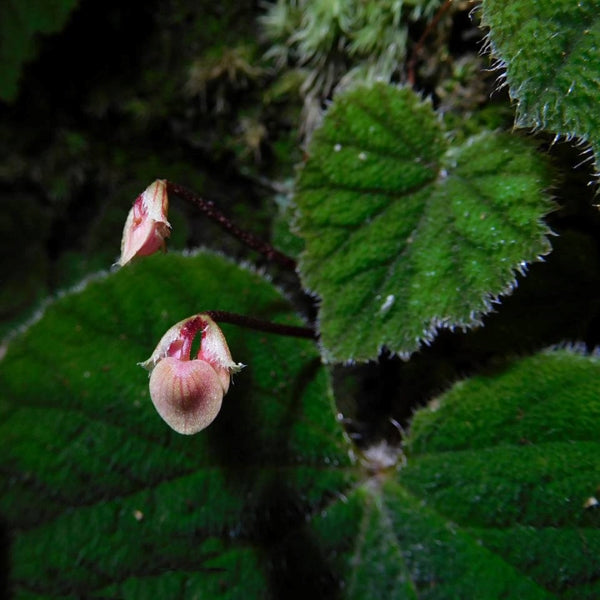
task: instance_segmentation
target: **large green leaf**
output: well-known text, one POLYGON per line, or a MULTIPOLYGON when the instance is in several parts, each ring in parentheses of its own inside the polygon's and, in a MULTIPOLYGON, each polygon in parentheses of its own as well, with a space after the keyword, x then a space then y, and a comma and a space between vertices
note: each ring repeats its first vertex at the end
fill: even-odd
POLYGON ((543 191, 550 182, 547 164, 525 140, 502 133, 482 133, 457 146, 448 143, 439 120, 428 103, 422 101, 411 91, 381 84, 352 90, 336 99, 310 144, 308 159, 297 181, 297 231, 307 244, 299 266, 304 285, 321 297, 319 319, 325 360, 365 360, 376 358, 382 346, 401 354, 411 354, 440 327, 468 327, 477 323, 495 297, 510 290, 515 282, 515 271, 549 251, 548 230, 541 220, 551 207, 543 191))
MULTIPOLYGON (((554 351, 517 361, 494 372, 458 384, 438 402, 416 415, 408 442, 409 466, 400 473, 399 480, 405 492, 422 501, 420 508, 424 514, 433 513, 444 523, 440 534, 447 537, 447 549, 458 543, 465 552, 447 554, 449 574, 456 569, 463 572, 464 592, 451 597, 507 597, 524 598, 543 597, 596 598, 600 590, 600 512, 589 507, 600 490, 599 432, 600 420, 600 363, 597 357, 582 356, 568 351, 554 351)), ((439 590, 423 596, 444 598, 450 596, 439 590)), ((433 553, 444 550, 429 542, 433 553)), ((430 569, 433 578, 439 580, 439 574, 430 569)))
POLYGON ((321 511, 353 478, 347 443, 334 413, 327 377, 313 342, 222 326, 235 359, 249 365, 235 379, 218 418, 205 432, 192 438, 173 433, 156 414, 148 396, 148 374, 135 363, 148 357, 168 326, 199 311, 218 308, 289 323, 297 321, 288 304, 272 285, 259 276, 214 255, 201 254, 192 258, 174 255, 154 257, 112 275, 91 281, 79 292, 67 295, 48 307, 43 318, 12 343, 2 364, 0 406, 1 471, 0 513, 12 527, 12 576, 17 598, 77 596, 144 598, 210 597, 263 598, 263 590, 273 589, 272 597, 283 597, 277 593, 299 569, 312 569, 314 577, 297 583, 300 595, 335 584, 327 560, 314 545, 306 519, 321 511))
POLYGON ((59 31, 65 24, 72 10, 76 7, 78 0, 3 0, 0 4, 0 67, 2 74, 0 81, 0 100, 11 101, 16 98, 18 90, 18 84, 23 64, 34 56, 35 50, 36 34, 42 33, 47 34, 59 31))
POLYGON ((134 362, 147 356, 164 330, 182 317, 207 308, 238 310, 284 322, 297 322, 283 297, 265 280, 212 254, 158 256, 90 283, 50 305, 41 319, 12 342, 0 370, 0 418, 0 515, 11 531, 11 576, 15 599, 80 597, 129 598, 507 598, 597 598, 600 575, 600 513, 589 507, 600 483, 597 431, 600 425, 600 360, 562 351, 525 359, 459 384, 415 418, 406 446, 408 461, 390 469, 387 454, 371 449, 357 465, 333 409, 326 373, 311 342, 224 327, 234 359, 248 363, 227 396, 221 413, 208 429, 194 437, 175 435, 156 415, 147 394, 147 376, 134 362))
POLYGON ((528 0, 483 0, 483 24, 490 27, 489 37, 493 52, 502 61, 511 97, 517 100, 517 125, 549 130, 565 137, 575 136, 587 140, 594 146, 597 161, 600 148, 600 103, 598 99, 600 88, 600 0, 546 0, 542 2, 532 2, 528 0))
POLYGON ((597 599, 600 590, 600 511, 593 507, 600 490, 599 431, 600 421, 600 363, 598 359, 560 351, 520 360, 491 373, 457 384, 451 391, 415 416, 407 443, 407 464, 392 472, 380 471, 347 494, 347 504, 356 511, 346 522, 347 530, 356 538, 347 576, 347 598, 491 599, 510 598, 558 598, 597 599))

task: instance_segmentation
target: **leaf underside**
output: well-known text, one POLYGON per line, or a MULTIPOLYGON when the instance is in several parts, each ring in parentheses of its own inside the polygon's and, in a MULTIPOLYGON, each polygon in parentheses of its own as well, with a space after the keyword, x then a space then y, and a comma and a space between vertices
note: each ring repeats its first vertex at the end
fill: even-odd
POLYGON ((40 320, 11 342, 0 372, 0 514, 11 530, 11 581, 15 598, 103 597, 108 598, 345 598, 596 598, 600 576, 599 511, 584 508, 600 486, 598 455, 600 361, 563 350, 512 362, 492 372, 460 383, 416 416, 406 443, 407 463, 391 469, 356 461, 333 408, 327 375, 311 342, 223 326, 234 359, 249 365, 236 378, 217 420, 203 433, 189 438, 172 432, 155 413, 147 394, 147 375, 134 363, 145 358, 170 324, 196 312, 217 307, 297 324, 288 302, 264 279, 209 253, 191 257, 157 256, 90 283, 50 305, 40 320))
POLYGON ((376 358, 382 346, 407 356, 433 337, 439 327, 469 327, 480 322, 481 315, 490 310, 491 300, 511 290, 515 282, 515 271, 549 251, 548 230, 541 219, 552 208, 543 191, 550 184, 548 166, 527 141, 504 133, 483 133, 458 146, 449 145, 439 120, 428 103, 422 101, 410 90, 380 84, 353 90, 337 98, 312 140, 308 158, 298 178, 295 199, 297 207, 296 228, 307 247, 301 257, 300 272, 304 285, 321 298, 319 319, 325 361, 367 360, 376 358))
POLYGON ((547 0, 543 2, 530 2, 526 0, 484 0, 482 23, 490 28, 489 35, 494 55, 502 61, 511 97, 517 100, 517 125, 548 130, 568 138, 577 137, 589 142, 593 148, 598 162, 600 146, 600 104, 598 100, 600 89, 600 1, 547 0))

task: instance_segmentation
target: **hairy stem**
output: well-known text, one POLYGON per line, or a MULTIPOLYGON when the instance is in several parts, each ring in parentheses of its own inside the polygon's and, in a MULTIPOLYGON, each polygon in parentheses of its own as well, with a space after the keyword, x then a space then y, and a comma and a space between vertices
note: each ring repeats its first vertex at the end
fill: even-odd
POLYGON ((216 310, 204 312, 216 322, 228 323, 261 331, 285 336, 298 337, 316 340, 319 336, 314 329, 307 327, 285 325, 234 313, 216 310))
POLYGON ((221 212, 216 208, 213 202, 205 200, 186 188, 176 183, 167 180, 167 193, 176 195, 191 203, 205 214, 209 218, 216 222, 220 227, 238 239, 247 246, 265 256, 268 260, 272 261, 289 270, 295 271, 296 267, 296 261, 292 258, 277 250, 269 244, 237 226, 233 223, 221 212))

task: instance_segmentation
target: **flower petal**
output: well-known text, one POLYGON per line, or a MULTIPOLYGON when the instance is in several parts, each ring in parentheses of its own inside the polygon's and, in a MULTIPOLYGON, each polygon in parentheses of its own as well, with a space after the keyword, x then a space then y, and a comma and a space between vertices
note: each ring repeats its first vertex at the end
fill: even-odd
POLYGON ((170 236, 170 225, 167 220, 168 206, 168 198, 166 184, 166 180, 155 180, 135 201, 129 213, 124 227, 121 245, 121 256, 118 263, 121 267, 137 256, 146 256, 154 253, 160 249, 165 250, 165 239, 170 236))

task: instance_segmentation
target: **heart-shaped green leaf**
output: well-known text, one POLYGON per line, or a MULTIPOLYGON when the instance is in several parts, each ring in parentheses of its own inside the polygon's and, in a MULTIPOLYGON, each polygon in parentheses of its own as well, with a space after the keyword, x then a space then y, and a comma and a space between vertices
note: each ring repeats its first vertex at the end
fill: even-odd
POLYGON ((547 164, 525 140, 503 133, 484 133, 456 146, 449 144, 429 103, 423 102, 410 90, 379 84, 372 87, 360 87, 338 97, 326 115, 322 126, 314 135, 307 160, 296 184, 297 228, 306 245, 299 268, 305 286, 322 298, 319 315, 324 359, 334 361, 375 359, 383 345, 398 353, 408 355, 433 336, 438 327, 469 327, 479 322, 481 315, 490 309, 491 300, 513 288, 516 271, 550 250, 542 218, 551 206, 543 192, 550 180, 547 164))

